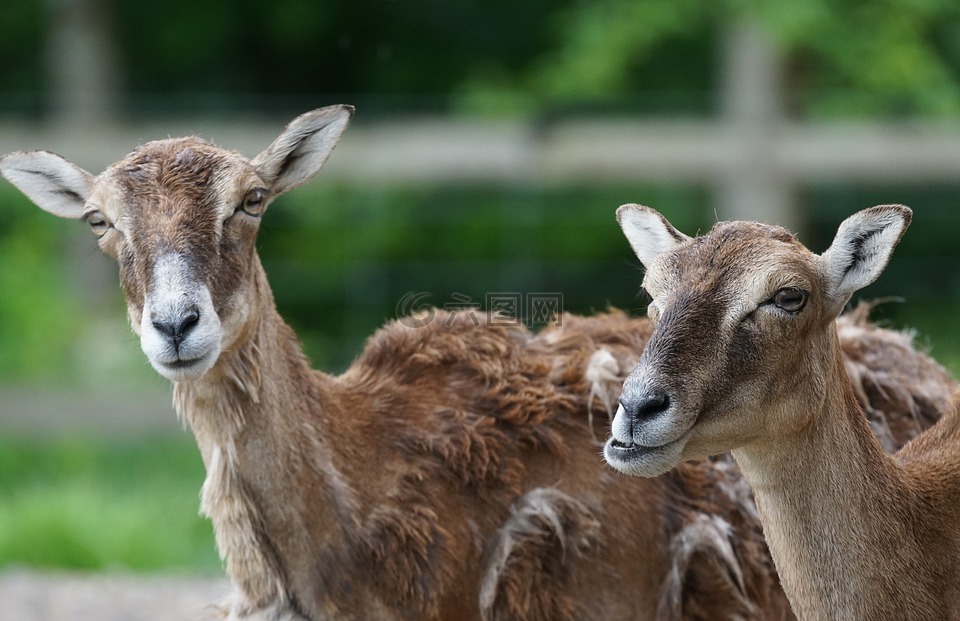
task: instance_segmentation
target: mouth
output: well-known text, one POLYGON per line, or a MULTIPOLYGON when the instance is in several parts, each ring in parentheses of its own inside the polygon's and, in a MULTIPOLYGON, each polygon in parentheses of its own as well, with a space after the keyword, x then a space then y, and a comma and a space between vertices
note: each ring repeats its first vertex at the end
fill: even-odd
POLYGON ((205 374, 213 365, 217 357, 217 352, 212 352, 209 354, 194 358, 179 358, 167 361, 160 361, 152 359, 150 361, 154 368, 157 372, 171 381, 179 382, 196 380, 205 374))
POLYGON ((643 477, 654 477, 670 470, 681 461, 681 454, 688 440, 688 434, 674 441, 658 446, 645 446, 612 438, 608 439, 604 447, 603 454, 608 464, 617 470, 627 475, 643 477))
POLYGON ((202 362, 202 358, 197 358, 193 359, 178 359, 174 361, 165 363, 160 363, 172 370, 186 370, 202 362))
POLYGON ((611 437, 609 441, 612 446, 618 449, 630 450, 638 447, 639 445, 629 441, 624 443, 616 438, 611 437))

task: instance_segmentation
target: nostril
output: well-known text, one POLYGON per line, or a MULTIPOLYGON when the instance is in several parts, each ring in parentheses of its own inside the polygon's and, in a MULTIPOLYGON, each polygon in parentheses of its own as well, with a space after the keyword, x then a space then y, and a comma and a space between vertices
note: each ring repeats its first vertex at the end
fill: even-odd
POLYGON ((177 331, 178 336, 182 337, 199 322, 200 315, 198 307, 191 307, 182 319, 177 331))
POLYGON ((171 324, 155 320, 151 322, 154 328, 159 332, 163 334, 168 337, 173 338, 175 333, 175 327, 171 324))
POLYGON ((626 402, 621 399, 621 404, 626 412, 635 420, 643 420, 652 418, 668 410, 671 404, 671 400, 667 394, 646 394, 626 402))

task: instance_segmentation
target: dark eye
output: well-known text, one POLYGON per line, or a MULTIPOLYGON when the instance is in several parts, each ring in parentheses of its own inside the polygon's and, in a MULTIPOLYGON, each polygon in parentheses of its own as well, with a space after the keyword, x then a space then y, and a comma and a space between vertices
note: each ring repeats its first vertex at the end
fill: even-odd
POLYGON ((772 301, 777 307, 785 311, 793 313, 798 312, 804 308, 808 299, 808 293, 801 289, 793 287, 789 287, 780 290, 773 296, 772 301))
POLYGON ((249 191, 238 208, 248 214, 255 217, 259 217, 264 213, 266 205, 266 190, 259 188, 249 191))
POLYGON ((93 232, 99 237, 102 237, 112 226, 111 222, 106 217, 103 213, 98 210, 94 210, 86 213, 82 218, 90 227, 93 232))

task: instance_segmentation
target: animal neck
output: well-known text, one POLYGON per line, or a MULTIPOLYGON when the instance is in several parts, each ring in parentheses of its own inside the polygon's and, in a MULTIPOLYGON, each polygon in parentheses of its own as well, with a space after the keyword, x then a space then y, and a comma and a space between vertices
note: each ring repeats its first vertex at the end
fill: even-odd
POLYGON ((733 453, 753 490, 770 550, 789 599, 800 619, 905 619, 937 618, 931 590, 920 588, 906 593, 902 579, 905 575, 922 584, 929 575, 923 567, 923 536, 915 523, 916 504, 904 474, 883 451, 872 432, 846 378, 839 345, 833 338, 832 351, 828 359, 827 382, 802 393, 819 396, 808 425, 784 438, 744 446, 733 453))
POLYGON ((208 474, 201 493, 201 511, 212 520, 219 550, 232 580, 239 588, 252 611, 286 600, 291 575, 301 568, 292 566, 289 540, 300 546, 327 546, 338 522, 353 509, 352 491, 335 465, 332 447, 337 445, 324 415, 327 391, 331 378, 310 369, 293 332, 280 318, 260 263, 255 261, 248 320, 238 337, 221 354, 215 366, 198 380, 174 384, 175 409, 194 433, 208 474), (315 529, 308 533, 300 516, 309 514, 315 529), (284 532, 284 541, 271 540, 268 533, 284 532), (320 502, 311 502, 306 492, 316 493, 320 502))
POLYGON ((195 433, 202 450, 205 443, 225 443, 251 432, 270 434, 272 430, 283 433, 283 428, 295 418, 293 414, 319 410, 318 395, 308 390, 314 374, 303 355, 295 335, 279 315, 265 274, 259 261, 255 260, 246 300, 239 305, 247 309, 248 316, 232 342, 225 347, 212 369, 196 381, 174 383, 174 404, 177 411, 195 433))

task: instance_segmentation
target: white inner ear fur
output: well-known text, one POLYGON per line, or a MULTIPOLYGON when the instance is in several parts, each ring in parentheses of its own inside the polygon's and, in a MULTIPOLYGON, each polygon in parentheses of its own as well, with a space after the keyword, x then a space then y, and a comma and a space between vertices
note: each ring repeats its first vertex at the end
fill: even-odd
POLYGON ((851 216, 841 223, 835 238, 829 249, 820 256, 828 287, 827 294, 834 302, 839 311, 853 293, 872 283, 884 270, 896 246, 910 222, 913 213, 909 208, 898 205, 883 205, 864 210, 851 216))
POLYGON ((617 211, 617 219, 627 239, 635 253, 645 267, 649 268, 652 262, 658 255, 689 238, 673 227, 664 216, 649 207, 633 204, 628 204, 620 207, 617 211))
POLYGON ((341 105, 328 107, 306 113, 294 119, 274 141, 271 145, 252 160, 259 175, 268 183, 273 194, 278 195, 304 183, 317 173, 327 159, 346 128, 353 113, 352 106, 341 105))
POLYGON ((0 158, 0 173, 44 211, 63 218, 78 219, 84 214, 84 205, 90 193, 94 178, 91 174, 57 155, 44 151, 33 151, 29 152, 14 152, 0 158))

